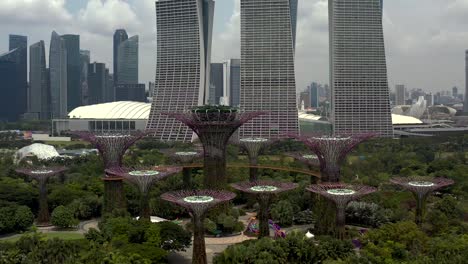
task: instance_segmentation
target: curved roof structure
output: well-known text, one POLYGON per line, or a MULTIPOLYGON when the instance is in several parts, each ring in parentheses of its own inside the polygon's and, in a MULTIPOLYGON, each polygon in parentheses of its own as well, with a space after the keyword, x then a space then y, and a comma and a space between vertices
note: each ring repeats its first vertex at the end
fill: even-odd
POLYGON ((422 124, 424 123, 420 120, 414 117, 410 116, 400 115, 396 114, 392 114, 392 124, 395 125, 403 125, 418 124, 422 124))
POLYGON ((19 161, 26 157, 32 156, 36 156, 37 158, 41 160, 45 160, 56 157, 60 156, 60 155, 55 148, 55 147, 49 145, 37 143, 34 143, 34 144, 24 147, 20 149, 16 152, 16 159, 19 161))
POLYGON ((118 101, 120 102, 115 102, 99 104, 84 106, 79 107, 71 111, 67 116, 71 119, 127 119, 131 120, 140 119, 148 120, 151 107, 151 104, 147 103, 126 101, 118 101))

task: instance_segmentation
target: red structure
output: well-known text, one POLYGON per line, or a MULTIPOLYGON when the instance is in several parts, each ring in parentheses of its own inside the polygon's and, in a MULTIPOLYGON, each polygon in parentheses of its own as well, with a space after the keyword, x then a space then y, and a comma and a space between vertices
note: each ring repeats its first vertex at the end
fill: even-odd
POLYGON ((38 225, 45 226, 49 225, 50 217, 47 200, 47 182, 49 178, 60 174, 68 170, 64 167, 39 167, 37 168, 27 168, 17 169, 16 172, 21 174, 26 175, 34 179, 38 182, 39 192, 39 210, 37 220, 38 225))
POLYGON ((227 183, 226 174, 226 151, 229 139, 236 130, 245 123, 265 113, 263 112, 239 113, 237 108, 222 107, 216 106, 202 106, 183 113, 163 113, 174 118, 185 124, 196 133, 200 141, 203 145, 204 161, 204 186, 208 189, 221 189, 225 188, 227 183))
POLYGON ((417 204, 415 217, 415 221, 418 225, 422 224, 425 211, 426 200, 430 193, 436 190, 453 184, 455 182, 453 180, 445 178, 421 177, 395 177, 389 180, 395 184, 399 185, 405 189, 411 191, 414 195, 417 201, 417 204))
MULTIPOLYGON (((147 133, 138 131, 134 132, 97 133, 82 131, 84 132, 72 132, 84 140, 89 142, 97 148, 103 161, 105 169, 109 169, 118 167, 122 167, 122 160, 125 153, 135 142, 147 135, 147 133)), ((115 209, 120 209, 125 208, 125 201, 122 178, 114 175, 107 175, 103 178, 105 187, 103 209, 104 213, 110 213, 115 209)))
POLYGON ((107 169, 105 174, 114 176, 121 177, 125 179, 131 183, 137 186, 140 192, 140 219, 150 221, 151 213, 149 203, 149 192, 151 188, 157 182, 177 173, 181 172, 181 168, 177 167, 153 168, 121 168, 107 169))
POLYGON ((164 193, 161 197, 162 199, 185 208, 189 211, 192 217, 194 238, 193 245, 193 250, 192 263, 197 264, 206 264, 207 262, 206 250, 204 236, 205 231, 204 228, 204 221, 206 213, 208 210, 220 204, 225 203, 231 200, 235 197, 235 193, 219 190, 192 190, 188 191, 179 191, 164 193))
POLYGON ((303 142, 311 151, 317 155, 320 164, 321 178, 322 182, 340 182, 340 168, 344 161, 348 153, 349 153, 359 144, 376 136, 374 133, 364 133, 366 134, 345 135, 323 136, 325 135, 314 137, 304 137, 297 135, 290 135, 293 137, 303 142))
POLYGON ((311 192, 316 193, 334 202, 336 206, 336 230, 335 234, 339 239, 344 239, 345 235, 345 210, 348 203, 359 198, 363 196, 377 191, 377 189, 373 187, 362 185, 355 185, 340 183, 325 183, 321 184, 312 185, 305 189, 311 192))
MULTIPOLYGON (((191 164, 197 159, 204 155, 201 154, 201 153, 193 151, 184 151, 180 152, 175 152, 171 154, 172 158, 176 160, 179 163, 183 165, 187 165, 191 164)), ((186 167, 184 167, 182 172, 183 174, 183 179, 184 187, 187 189, 192 189, 193 187, 191 172, 192 172, 192 168, 186 167)))
POLYGON ((256 198, 259 204, 259 210, 258 215, 259 223, 259 237, 269 237, 269 217, 268 213, 270 205, 275 196, 280 193, 292 190, 298 187, 298 185, 294 183, 273 181, 256 181, 252 182, 244 182, 231 184, 232 187, 240 191, 251 194, 255 195, 256 198))
POLYGON ((242 138, 234 143, 239 146, 247 152, 249 160, 249 164, 252 166, 249 170, 249 180, 252 182, 257 181, 258 168, 254 167, 258 165, 258 158, 262 150, 269 145, 272 141, 266 138, 242 138))

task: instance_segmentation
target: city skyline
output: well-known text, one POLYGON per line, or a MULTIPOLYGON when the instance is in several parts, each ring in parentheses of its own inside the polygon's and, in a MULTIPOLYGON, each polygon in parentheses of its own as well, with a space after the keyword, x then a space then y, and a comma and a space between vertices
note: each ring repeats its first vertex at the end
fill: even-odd
MULTIPOLYGON (((456 22, 466 23, 462 15, 468 10, 468 6, 459 1, 416 0, 412 1, 384 1, 384 27, 388 60, 389 82, 390 88, 402 82, 409 88, 422 88, 433 92, 449 89, 454 86, 465 87, 464 60, 461 56, 468 47, 468 34, 456 22), (416 7, 422 10, 415 15, 412 11, 416 7)), ((117 28, 124 28, 140 37, 140 83, 154 82, 155 62, 154 46, 156 41, 154 37, 155 26, 154 1, 126 1, 106 0, 99 4, 95 1, 79 0, 52 5, 45 1, 40 12, 33 12, 38 5, 16 1, 6 4, 0 4, 0 14, 4 27, 0 28, 0 36, 7 36, 11 33, 27 35, 31 44, 43 40, 48 48, 50 32, 72 33, 81 35, 81 47, 92 51, 93 61, 104 62, 108 65, 112 65, 112 35, 117 28), (24 10, 34 14, 26 22, 24 18, 12 15, 21 2, 24 10), (35 23, 34 27, 24 27, 27 22, 35 23)), ((297 32, 296 67, 297 91, 303 90, 312 81, 328 83, 328 22, 327 1, 321 0, 299 1, 297 32)), ((239 10, 234 0, 217 1, 215 16, 212 62, 221 62, 227 59, 240 57, 240 19, 239 10)), ((8 51, 8 43, 0 40, 0 52, 8 51)), ((30 2, 44 2, 38 0, 30 2)))

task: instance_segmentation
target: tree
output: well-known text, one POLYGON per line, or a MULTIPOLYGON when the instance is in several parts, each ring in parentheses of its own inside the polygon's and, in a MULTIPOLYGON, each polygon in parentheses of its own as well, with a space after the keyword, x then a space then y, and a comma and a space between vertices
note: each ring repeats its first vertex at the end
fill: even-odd
POLYGON ((16 210, 14 217, 15 226, 16 230, 21 231, 25 230, 31 226, 33 224, 34 220, 34 216, 29 207, 25 206, 19 206, 16 210))
POLYGON ((53 210, 51 218, 51 221, 53 225, 63 228, 68 228, 76 226, 79 222, 78 220, 74 218, 74 214, 72 210, 67 207, 63 206, 58 206, 53 210))
POLYGON ((162 248, 166 250, 173 251, 183 251, 190 246, 191 242, 191 233, 183 229, 180 225, 170 222, 162 222, 158 223, 160 230, 160 238, 162 242, 162 248))
POLYGON ((293 206, 288 202, 290 201, 282 200, 272 206, 271 213, 272 218, 282 226, 291 226, 293 223, 294 213, 293 206))

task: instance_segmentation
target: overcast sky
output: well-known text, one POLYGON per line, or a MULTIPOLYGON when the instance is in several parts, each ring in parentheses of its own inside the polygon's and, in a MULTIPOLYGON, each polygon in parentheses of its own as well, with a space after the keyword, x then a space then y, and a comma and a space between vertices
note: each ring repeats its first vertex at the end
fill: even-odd
MULTIPOLYGON (((384 0, 384 27, 389 78, 389 83, 392 90, 396 83, 404 83, 410 88, 421 88, 433 91, 448 90, 454 86, 464 87, 464 52, 468 47, 468 0, 384 0)), ((52 30, 56 30, 60 34, 81 34, 81 48, 91 50, 92 61, 104 62, 110 66, 112 62, 112 36, 115 29, 124 27, 130 36, 138 34, 140 38, 140 82, 154 81, 155 63, 155 13, 154 0, 0 0, 0 53, 8 50, 8 33, 28 35, 29 45, 41 40, 45 40, 47 51, 52 30)), ((328 82, 328 23, 327 0, 299 0, 298 35, 296 54, 296 71, 298 90, 302 90, 310 81, 328 82)), ((213 46, 213 62, 240 56, 240 27, 239 0, 216 0, 213 46)))

